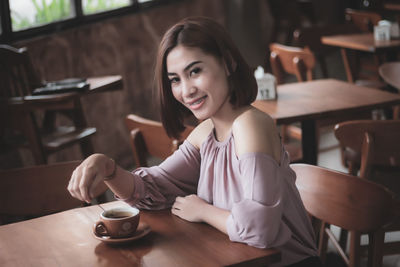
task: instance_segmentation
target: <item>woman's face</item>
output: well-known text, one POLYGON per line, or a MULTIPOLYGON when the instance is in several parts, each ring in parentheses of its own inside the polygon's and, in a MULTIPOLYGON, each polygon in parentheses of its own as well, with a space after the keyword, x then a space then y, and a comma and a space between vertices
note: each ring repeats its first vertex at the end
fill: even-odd
POLYGON ((229 90, 226 70, 225 65, 213 56, 205 53, 200 48, 193 48, 180 45, 171 50, 166 60, 168 76, 171 84, 172 92, 175 98, 186 107, 190 109, 197 119, 202 120, 218 115, 217 113, 225 107, 230 106, 229 99, 229 90))

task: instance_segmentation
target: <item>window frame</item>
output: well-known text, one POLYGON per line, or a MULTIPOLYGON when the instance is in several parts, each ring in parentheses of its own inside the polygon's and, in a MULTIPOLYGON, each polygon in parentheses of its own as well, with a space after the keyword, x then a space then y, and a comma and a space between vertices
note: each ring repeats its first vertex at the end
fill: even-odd
POLYGON ((44 25, 35 26, 31 28, 17 31, 12 31, 10 7, 9 4, 9 0, 0 0, 0 22, 1 26, 0 39, 0 43, 10 43, 21 40, 54 33, 83 25, 92 23, 114 17, 128 14, 142 11, 148 8, 183 0, 154 0, 142 3, 139 3, 138 0, 130 0, 129 6, 122 7, 115 9, 97 13, 89 14, 84 14, 82 7, 82 0, 72 0, 71 3, 76 15, 74 17, 59 21, 54 22, 44 25))

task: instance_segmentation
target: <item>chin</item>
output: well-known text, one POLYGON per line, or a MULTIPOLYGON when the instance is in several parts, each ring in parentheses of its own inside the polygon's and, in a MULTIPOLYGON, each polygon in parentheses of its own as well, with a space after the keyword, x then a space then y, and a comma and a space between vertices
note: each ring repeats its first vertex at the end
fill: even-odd
POLYGON ((210 118, 209 114, 199 113, 201 112, 195 113, 197 112, 192 112, 194 116, 195 116, 197 120, 202 121, 207 119, 210 118))

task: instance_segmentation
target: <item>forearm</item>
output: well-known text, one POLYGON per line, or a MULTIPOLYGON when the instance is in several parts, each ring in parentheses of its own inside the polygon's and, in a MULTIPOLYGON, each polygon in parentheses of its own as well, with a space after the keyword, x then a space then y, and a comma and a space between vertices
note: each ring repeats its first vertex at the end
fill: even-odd
POLYGON ((175 202, 172 207, 172 213, 178 216, 183 219, 193 222, 204 222, 214 227, 224 233, 227 233, 227 225, 226 227, 227 220, 230 214, 230 211, 219 208, 212 205, 208 203, 196 195, 192 194, 184 197, 177 197, 175 202))
POLYGON ((227 230, 226 223, 228 218, 230 214, 230 211, 219 208, 207 203, 205 206, 204 210, 202 213, 202 220, 212 226, 224 233, 227 234, 227 230))
POLYGON ((132 173, 119 167, 120 166, 116 166, 115 176, 111 179, 107 180, 105 180, 105 184, 109 187, 112 192, 119 197, 119 198, 124 199, 130 198, 135 188, 134 182, 134 178, 132 173))

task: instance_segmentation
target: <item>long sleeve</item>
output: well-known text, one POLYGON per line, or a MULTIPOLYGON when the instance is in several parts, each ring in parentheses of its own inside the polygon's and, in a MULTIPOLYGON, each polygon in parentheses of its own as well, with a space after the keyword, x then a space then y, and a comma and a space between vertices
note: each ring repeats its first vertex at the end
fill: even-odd
POLYGON ((148 209, 162 209, 171 207, 174 202, 176 197, 196 193, 200 170, 200 154, 198 150, 186 140, 175 152, 158 166, 147 168, 139 168, 133 171, 134 185, 134 191, 129 199, 120 199, 131 205, 135 205, 139 208, 148 209))
POLYGON ((291 231, 284 221, 285 221, 283 214, 286 191, 284 177, 281 177, 279 167, 276 161, 266 154, 258 153, 251 153, 240 156, 239 163, 240 178, 243 189, 243 194, 244 198, 232 205, 231 214, 227 221, 227 230, 229 237, 232 241, 243 242, 253 246, 262 248, 271 247, 277 247, 286 243, 291 237, 291 231))

